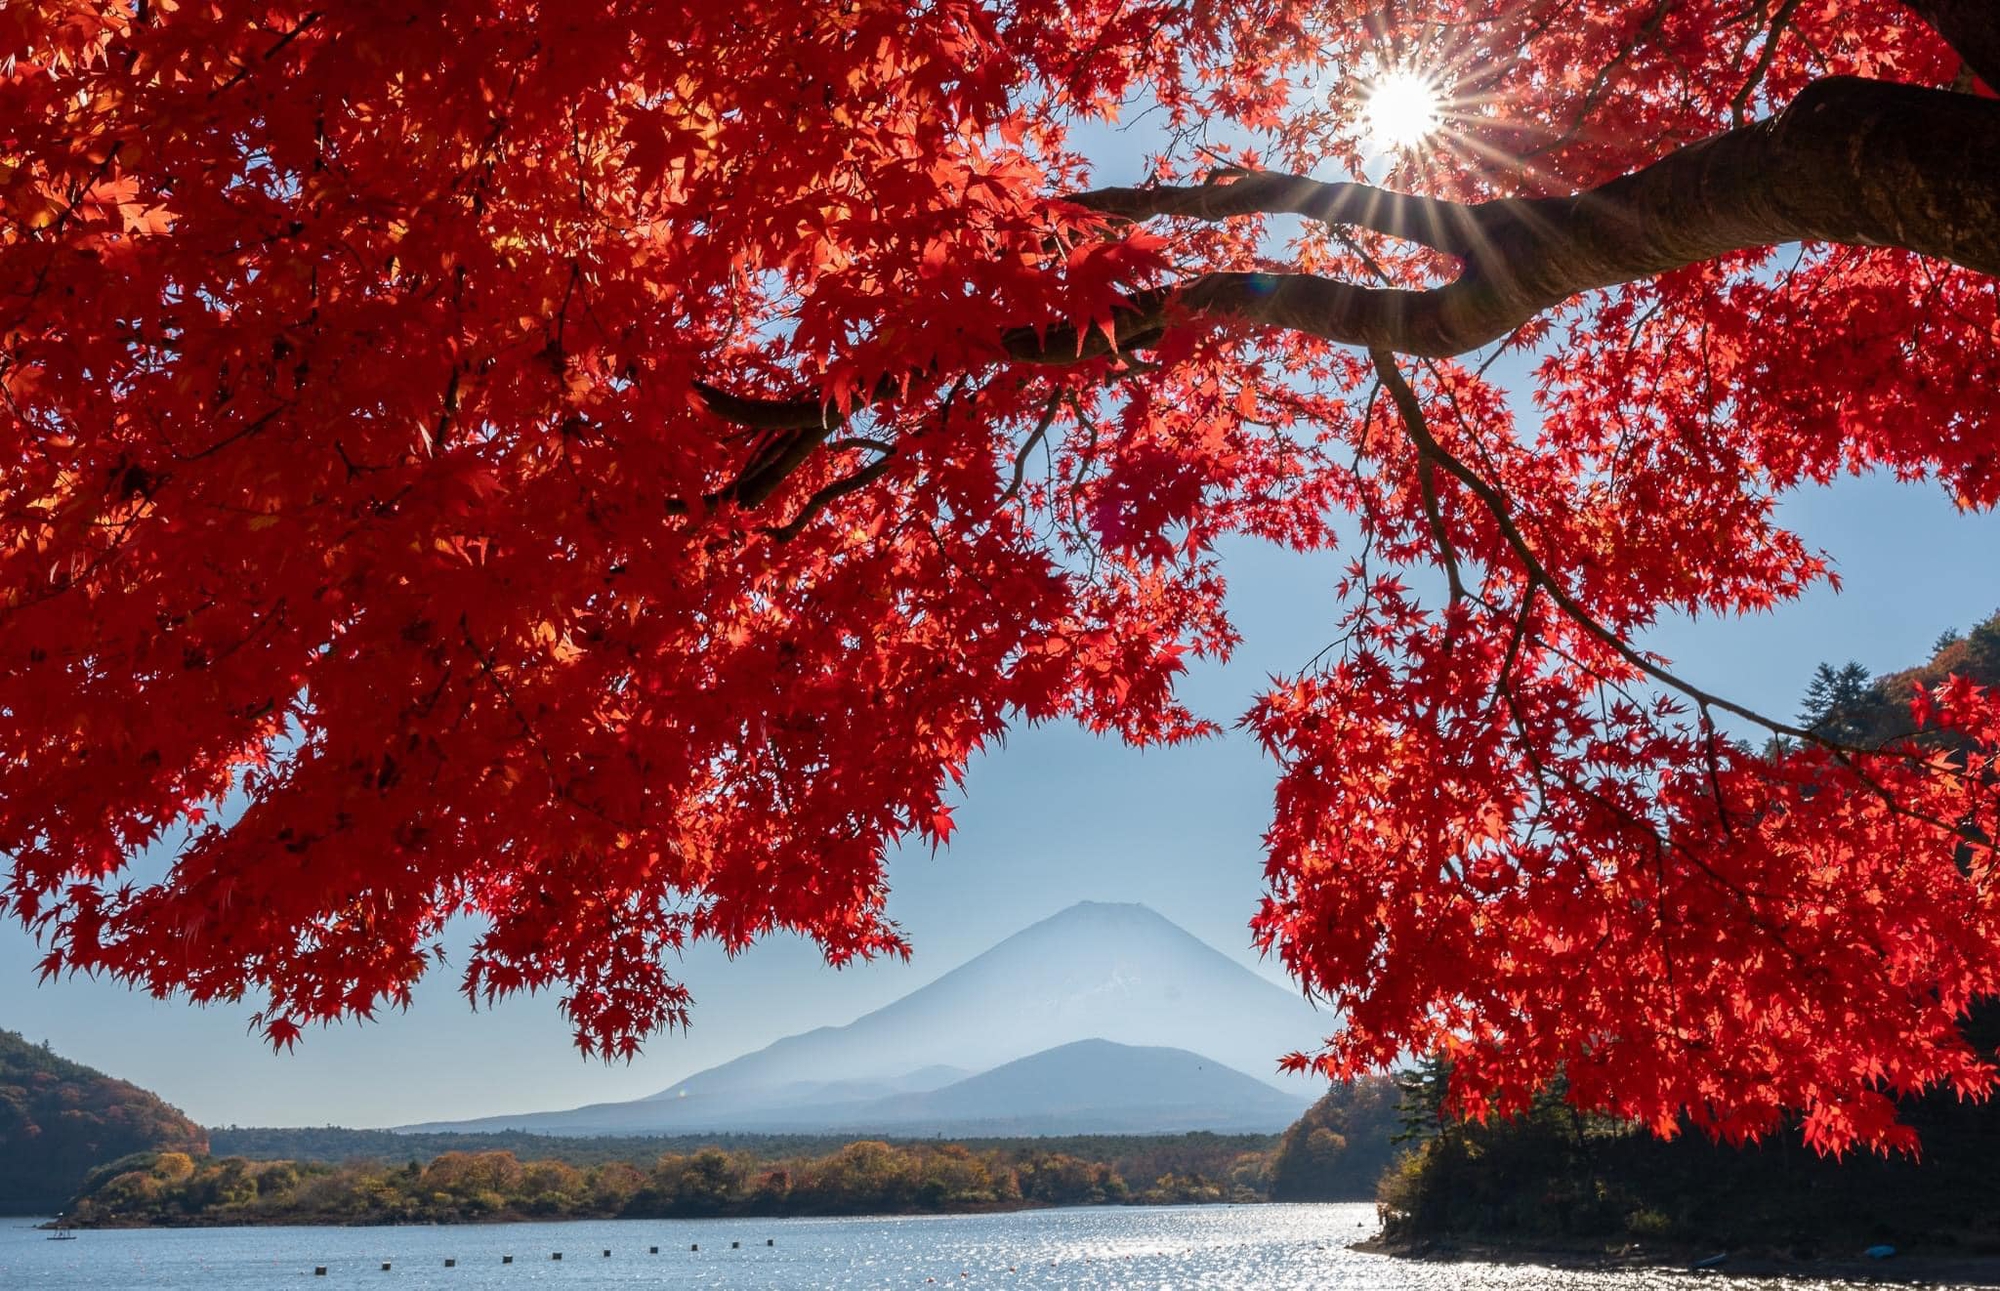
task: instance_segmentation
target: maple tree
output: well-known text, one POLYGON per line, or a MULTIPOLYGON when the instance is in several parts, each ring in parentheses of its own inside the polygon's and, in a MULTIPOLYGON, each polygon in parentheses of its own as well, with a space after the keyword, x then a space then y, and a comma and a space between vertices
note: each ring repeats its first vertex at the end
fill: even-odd
POLYGON ((945 790, 1010 723, 1066 717, 1143 744, 1212 732, 1173 692, 1186 660, 1231 649, 1215 544, 1228 534, 1353 551, 1339 650, 1260 697, 1246 720, 1280 764, 1259 941, 1340 1012, 1340 1032, 1295 1062, 1343 1076, 1414 1051, 1447 1053, 1462 1111, 1513 1110, 1560 1070, 1582 1105, 1740 1140, 1798 1108, 1816 1145, 1912 1146, 1891 1096, 1941 1084, 1983 1094, 1995 1075, 1956 1022, 2000 985, 1991 757, 2000 700, 1961 678, 1918 690, 1907 736, 1861 746, 1769 719, 1684 681, 1629 641, 1667 610, 1733 615, 1788 599, 1830 572, 1773 514, 1785 491, 1850 470, 1934 480, 1972 509, 2000 498, 1992 392, 2000 375, 2000 17, 1985 0, 1320 0, 873 0, 804 4, 15 0, 0 11, 0 623, 0 834, 14 915, 45 938, 45 972, 98 971, 200 1001, 258 996, 267 1035, 407 1001, 451 917, 482 921, 463 984, 474 999, 557 985, 583 1048, 613 1056, 687 1012, 662 958, 696 936, 737 948, 778 927, 816 937, 831 962, 907 949, 883 914, 885 846, 950 836, 945 790), (1144 186, 1093 189, 1073 131, 1143 101, 1170 139, 1144 186), (1372 164, 1364 131, 1369 85, 1394 74, 1437 86, 1438 129, 1372 164), (1504 354, 1533 365, 1532 407, 1490 378, 1504 354), (127 860, 150 844, 172 849, 171 872, 137 882, 127 860))

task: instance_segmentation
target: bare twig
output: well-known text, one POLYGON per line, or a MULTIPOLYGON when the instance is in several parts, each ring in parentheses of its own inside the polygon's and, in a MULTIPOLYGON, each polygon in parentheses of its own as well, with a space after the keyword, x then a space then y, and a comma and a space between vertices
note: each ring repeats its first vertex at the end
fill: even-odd
POLYGON ((1057 388, 1050 396, 1034 429, 1021 446, 1015 457, 1011 482, 999 499, 1003 504, 1011 502, 1018 496, 1023 486, 1027 461, 1035 447, 1042 443, 1052 426, 1057 411, 1062 403, 1065 391, 1057 388))
MULTIPOLYGON (((1418 451, 1417 473, 1423 510, 1448 581, 1450 603, 1455 606, 1467 597, 1457 554, 1442 517, 1435 485, 1435 467, 1439 460, 1428 446, 1437 443, 1426 428, 1421 440, 1412 432, 1418 451)), ((1396 366, 1394 357, 1383 350, 1371 351, 1371 361, 1407 426, 1425 421, 1419 400, 1396 366)))

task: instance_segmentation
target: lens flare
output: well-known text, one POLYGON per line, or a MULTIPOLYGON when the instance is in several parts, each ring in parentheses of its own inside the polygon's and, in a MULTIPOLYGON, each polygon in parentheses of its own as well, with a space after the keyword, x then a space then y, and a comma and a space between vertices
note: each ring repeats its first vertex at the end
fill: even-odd
POLYGON ((1417 146, 1438 129, 1442 122, 1443 99, 1438 82, 1424 74, 1408 70, 1395 70, 1384 74, 1372 84, 1364 101, 1364 113, 1370 140, 1383 151, 1397 151, 1417 146))

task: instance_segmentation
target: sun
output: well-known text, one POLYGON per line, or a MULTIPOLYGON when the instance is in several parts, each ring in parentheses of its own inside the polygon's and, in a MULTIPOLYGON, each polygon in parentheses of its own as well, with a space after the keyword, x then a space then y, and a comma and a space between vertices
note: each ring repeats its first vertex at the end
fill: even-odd
POLYGON ((1372 83, 1364 98, 1363 109, 1370 140, 1383 151, 1398 151, 1419 145, 1442 125, 1443 96, 1438 82, 1427 74, 1406 69, 1398 69, 1384 73, 1372 83))

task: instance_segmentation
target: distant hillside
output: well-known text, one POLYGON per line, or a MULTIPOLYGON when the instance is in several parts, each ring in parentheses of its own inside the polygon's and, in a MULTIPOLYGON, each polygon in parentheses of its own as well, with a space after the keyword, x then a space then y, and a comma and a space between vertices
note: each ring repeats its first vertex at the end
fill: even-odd
MULTIPOLYGON (((717 1150, 736 1158, 764 1163, 832 1155, 853 1141, 853 1135, 740 1133, 633 1137, 552 1136, 513 1132, 490 1134, 421 1134, 329 1127, 211 1128, 211 1151, 217 1159, 240 1158, 253 1162, 290 1161, 300 1165, 372 1162, 401 1165, 451 1154, 480 1155, 504 1152, 524 1163, 557 1162, 584 1168, 614 1163, 650 1164, 661 1157, 717 1150)), ((1278 1142, 1277 1135, 1256 1133, 1220 1134, 1204 1131, 1179 1135, 955 1136, 951 1140, 974 1152, 999 1151, 1019 1160, 1058 1156, 1111 1164, 1121 1176, 1149 1185, 1166 1174, 1221 1176, 1247 1158, 1264 1159, 1278 1142)), ((883 1135, 891 1145, 935 1145, 935 1136, 883 1135)))
POLYGON ((1305 1106, 1304 1098, 1283 1092, 1212 1060, 1182 1049, 1126 1046, 1102 1040, 1084 1040, 1034 1054, 938 1090, 827 1112, 856 1126, 917 1133, 1049 1134, 1212 1131, 1274 1131, 1288 1124, 1305 1106))
POLYGON ((580 1168, 608 1163, 649 1161, 663 1153, 685 1153, 712 1146, 728 1152, 747 1152, 760 1159, 829 1153, 850 1142, 852 1135, 731 1133, 616 1136, 545 1135, 521 1131, 420 1133, 336 1127, 226 1127, 209 1127, 211 1153, 218 1158, 238 1157, 254 1161, 288 1161, 336 1164, 357 1161, 375 1161, 401 1164, 413 1159, 423 1161, 449 1153, 509 1152, 522 1161, 558 1161, 580 1168))
MULTIPOLYGON (((527 1131, 587 1135, 834 1129, 892 1131, 853 1118, 860 1103, 896 1110, 977 1073, 1081 1040, 1105 1040, 1129 1047, 1184 1049, 1250 1078, 1268 1091, 1292 1091, 1288 1112, 1276 1120, 1252 1117, 1257 1126, 1281 1127, 1322 1088, 1315 1082, 1278 1076, 1275 1063, 1281 1054, 1314 1044, 1333 1024, 1298 995, 1269 982, 1143 905, 1085 902, 1032 925, 927 985, 845 1026, 815 1028, 683 1079, 645 1100, 410 1126, 409 1131, 527 1131)), ((1123 1118, 1098 1125, 1071 1124, 1075 1130, 1168 1130, 1245 1126, 1241 1119, 1195 1127, 1174 1120, 1143 1126, 1123 1118)))
POLYGON ((134 1152, 160 1149, 203 1155, 209 1150, 205 1131, 148 1091, 63 1058, 13 1032, 0 1030, 0 1214, 52 1214, 62 1208, 94 1167, 134 1152))

